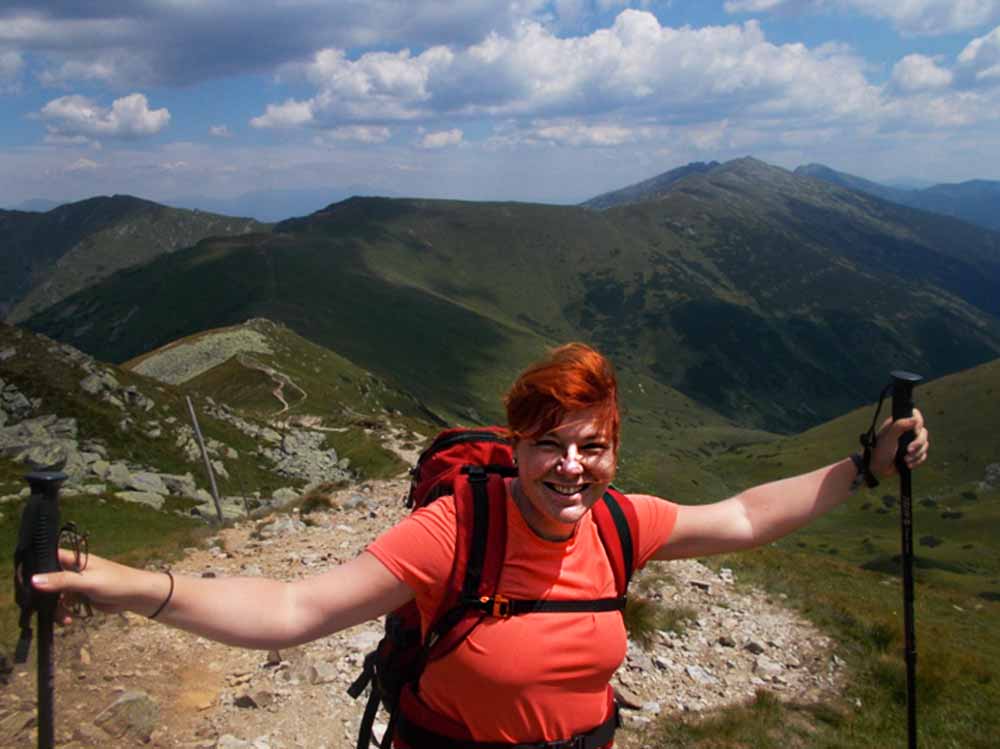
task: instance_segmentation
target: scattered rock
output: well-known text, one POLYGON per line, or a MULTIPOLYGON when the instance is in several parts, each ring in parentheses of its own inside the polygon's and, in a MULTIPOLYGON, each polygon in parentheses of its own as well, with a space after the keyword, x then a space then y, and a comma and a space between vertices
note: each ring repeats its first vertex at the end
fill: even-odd
POLYGON ((131 690, 123 694, 96 717, 93 722, 109 735, 117 739, 130 738, 144 743, 148 741, 159 720, 159 706, 145 691, 131 690))

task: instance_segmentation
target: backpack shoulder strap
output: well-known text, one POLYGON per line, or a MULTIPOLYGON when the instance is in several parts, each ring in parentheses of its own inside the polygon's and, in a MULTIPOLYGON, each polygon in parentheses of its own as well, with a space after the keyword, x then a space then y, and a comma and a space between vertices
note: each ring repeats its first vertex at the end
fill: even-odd
POLYGON ((635 551, 638 545, 638 517, 632 502, 627 496, 610 486, 601 499, 592 508, 599 535, 611 564, 618 594, 624 596, 635 568, 635 551))
POLYGON ((503 475, 479 466, 469 466, 454 482, 454 494, 457 527, 455 557, 447 591, 439 606, 428 634, 427 647, 431 658, 441 657, 459 644, 483 618, 483 613, 464 605, 463 601, 493 594, 498 585, 506 551, 507 529, 506 491, 503 475))

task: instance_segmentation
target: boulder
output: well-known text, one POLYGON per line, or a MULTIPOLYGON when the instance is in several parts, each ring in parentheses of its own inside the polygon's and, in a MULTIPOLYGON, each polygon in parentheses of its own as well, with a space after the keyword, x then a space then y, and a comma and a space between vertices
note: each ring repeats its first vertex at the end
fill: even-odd
POLYGON ((30 447, 19 456, 20 461, 28 465, 31 470, 42 471, 60 471, 67 465, 67 452, 58 444, 49 443, 47 444, 37 444, 30 447))
POLYGON ((191 497, 195 497, 198 490, 194 479, 192 473, 187 473, 182 475, 168 474, 159 474, 160 478, 170 494, 191 497))
POLYGON ((110 736, 119 739, 130 739, 137 743, 147 743, 159 720, 159 705, 146 693, 139 690, 129 690, 123 694, 96 717, 93 722, 110 736))
POLYGON ((126 487, 136 491, 153 493, 163 495, 170 494, 169 490, 159 474, 147 471, 141 471, 130 474, 126 487))
POLYGON ((147 505, 157 510, 161 510, 165 502, 165 498, 158 494, 150 492, 134 491, 121 491, 115 493, 115 496, 125 501, 147 505))
POLYGON ((128 488, 131 477, 131 473, 126 465, 123 462, 117 461, 110 465, 106 474, 101 478, 119 487, 128 488))

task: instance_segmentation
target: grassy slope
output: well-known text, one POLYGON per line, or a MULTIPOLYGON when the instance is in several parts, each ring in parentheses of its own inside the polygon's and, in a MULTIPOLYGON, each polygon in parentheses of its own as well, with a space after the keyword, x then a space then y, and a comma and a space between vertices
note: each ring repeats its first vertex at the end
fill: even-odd
MULTIPOLYGON (((313 416, 322 419, 322 427, 333 430, 327 441, 343 457, 349 458, 354 469, 371 478, 397 475, 407 467, 392 453, 381 446, 377 432, 384 428, 383 419, 390 414, 394 427, 428 436, 439 428, 437 416, 414 398, 392 387, 334 352, 310 342, 285 327, 260 319, 245 324, 265 336, 272 354, 256 353, 248 355, 254 363, 269 367, 287 377, 291 383, 282 390, 289 405, 288 411, 278 416, 281 406, 274 394, 276 380, 235 356, 182 384, 181 390, 212 398, 245 414, 266 421, 313 416)), ((152 352, 124 365, 129 368, 158 354, 152 352)), ((191 338, 212 338, 213 330, 191 338)))
MULTIPOLYGON (((1000 559, 996 553, 995 530, 1000 522, 1000 488, 979 489, 987 464, 999 462, 994 427, 1000 420, 1000 360, 917 387, 914 395, 932 430, 933 460, 914 475, 914 536, 918 563, 917 580, 973 594, 1000 594, 1000 559)), ((886 571, 899 569, 891 559, 899 553, 898 482, 889 479, 875 489, 861 491, 855 499, 784 542, 886 571)), ((729 488, 771 480, 832 462, 856 448, 858 435, 869 427, 874 413, 874 404, 799 435, 764 445, 737 448, 717 458, 705 468, 718 475, 729 488)), ((883 418, 890 406, 883 406, 883 418)))

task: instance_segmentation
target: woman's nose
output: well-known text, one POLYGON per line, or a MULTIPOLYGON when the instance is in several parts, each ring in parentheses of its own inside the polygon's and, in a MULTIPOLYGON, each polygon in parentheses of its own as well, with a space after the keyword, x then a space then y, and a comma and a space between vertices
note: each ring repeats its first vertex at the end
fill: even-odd
POLYGON ((580 453, 575 446, 571 445, 567 449, 564 454, 560 459, 557 465, 557 469, 564 473, 571 474, 579 474, 583 469, 580 453))

